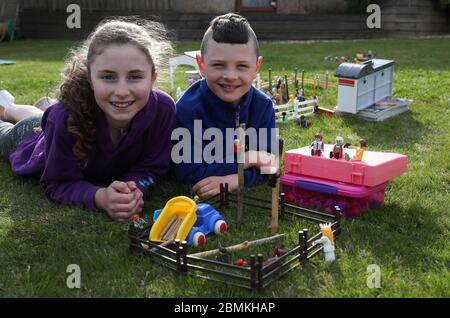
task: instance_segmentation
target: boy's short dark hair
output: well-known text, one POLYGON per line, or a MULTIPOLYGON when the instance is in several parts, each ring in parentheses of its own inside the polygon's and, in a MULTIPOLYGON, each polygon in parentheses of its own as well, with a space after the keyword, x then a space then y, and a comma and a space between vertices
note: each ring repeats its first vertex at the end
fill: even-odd
POLYGON ((220 43, 235 44, 247 44, 250 40, 253 41, 257 58, 259 55, 259 45, 256 36, 247 19, 237 14, 230 13, 216 17, 212 20, 209 27, 205 33, 201 45, 201 55, 204 56, 208 42, 212 39, 216 42, 220 43))

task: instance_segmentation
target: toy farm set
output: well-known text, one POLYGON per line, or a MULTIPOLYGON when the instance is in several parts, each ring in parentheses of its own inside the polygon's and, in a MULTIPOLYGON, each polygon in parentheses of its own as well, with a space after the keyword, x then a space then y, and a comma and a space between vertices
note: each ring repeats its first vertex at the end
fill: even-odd
MULTIPOLYGON (((239 186, 235 194, 228 191, 228 184, 221 184, 219 194, 201 202, 196 198, 181 196, 170 199, 162 209, 156 210, 151 221, 136 217, 131 223, 128 230, 131 251, 144 253, 163 266, 185 275, 191 275, 218 282, 254 290, 260 290, 306 262, 323 250, 326 262, 332 262, 334 258, 335 241, 340 232, 340 211, 337 205, 332 213, 326 213, 300 207, 286 202, 284 193, 279 194, 279 169, 275 169, 268 178, 268 184, 272 190, 272 200, 246 195, 244 185, 244 161, 239 160, 238 169, 239 186), (238 230, 244 219, 244 207, 248 209, 271 212, 271 236, 227 246, 222 246, 209 250, 190 253, 191 247, 196 249, 205 246, 208 234, 222 235, 229 230, 229 224, 219 212, 228 209, 236 210, 236 215, 233 230, 238 230), (277 242, 284 238, 284 234, 278 234, 279 218, 283 219, 287 216, 293 216, 312 223, 321 230, 310 237, 306 228, 301 229, 298 233, 297 243, 289 249, 280 244, 273 252, 266 260, 261 253, 252 253, 247 260, 239 258, 230 263, 230 255, 259 245, 277 242)), ((244 145, 239 142, 236 148, 237 156, 245 156, 244 145)), ((245 140, 244 133, 245 125, 240 125, 239 140, 245 140)), ((283 144, 280 139, 280 151, 283 144)))
MULTIPOLYGON (((225 209, 238 209, 244 206, 262 211, 272 211, 273 202, 259 198, 243 195, 239 201, 239 194, 229 193, 227 184, 221 186, 221 193, 200 203, 187 197, 177 197, 169 200, 154 223, 137 217, 129 226, 128 235, 130 243, 130 250, 150 256, 153 261, 167 268, 184 275, 190 275, 224 284, 240 287, 255 291, 262 289, 306 262, 313 257, 323 251, 325 255, 325 262, 332 262, 334 258, 334 247, 336 238, 340 232, 340 215, 338 207, 335 214, 328 214, 302 208, 286 203, 283 194, 280 195, 276 218, 290 216, 298 217, 310 222, 320 224, 320 231, 310 236, 307 229, 298 230, 298 243, 290 248, 285 248, 283 244, 273 250, 272 256, 265 259, 262 253, 251 254, 248 259, 239 258, 230 263, 229 256, 239 251, 254 248, 259 245, 279 242, 284 239, 284 234, 278 234, 229 246, 219 246, 214 249, 194 253, 190 253, 190 248, 194 246, 202 246, 205 242, 205 235, 212 233, 221 235, 229 228, 218 211, 225 209)), ((239 221, 234 228, 239 230, 239 221)))
MULTIPOLYGON (((333 262, 336 240, 340 232, 341 217, 358 217, 370 209, 383 204, 385 191, 390 181, 407 171, 407 157, 400 154, 365 150, 367 142, 362 138, 358 147, 345 142, 339 135, 335 144, 325 144, 320 133, 315 134, 315 139, 310 145, 285 151, 283 172, 278 168, 271 170, 267 183, 272 190, 271 200, 249 196, 244 186, 244 164, 245 146, 240 141, 245 140, 245 125, 241 124, 234 149, 238 165, 238 188, 235 193, 228 192, 228 184, 221 184, 219 194, 202 201, 195 197, 180 196, 170 199, 163 208, 155 211, 151 221, 137 217, 129 224, 128 235, 131 251, 142 253, 163 266, 184 275, 190 275, 217 282, 256 291, 262 289, 306 262, 323 251, 326 263, 333 262), (234 245, 222 246, 220 242, 214 249, 204 250, 208 235, 232 235, 231 231, 238 231, 244 219, 244 208, 271 214, 271 236, 238 242, 234 245), (303 225, 293 246, 287 248, 278 242, 284 239, 284 234, 278 234, 279 218, 285 219, 287 215, 313 224, 318 231, 310 236, 308 229, 303 225), (258 246, 278 243, 266 259, 258 246), (226 220, 220 212, 236 210, 236 217, 226 220), (251 249, 247 258, 230 259, 237 253, 251 249)), ((335 75, 338 79, 338 104, 336 112, 359 113, 375 103, 389 98, 392 92, 393 60, 368 60, 357 64, 341 63, 335 75)), ((269 83, 261 83, 259 76, 254 85, 271 97, 275 109, 277 122, 293 120, 302 128, 309 128, 312 123, 305 117, 317 113, 333 115, 334 111, 319 107, 316 92, 319 81, 318 75, 311 82, 313 89, 312 98, 307 100, 305 96, 305 79, 303 70, 300 87, 296 68, 294 77, 290 82, 286 76, 280 77, 274 82, 269 68, 269 83), (296 95, 289 94, 288 85, 295 84, 296 95)), ((283 153, 283 141, 279 138, 279 155, 283 153)), ((329 85, 327 71, 323 87, 327 89, 329 85)))

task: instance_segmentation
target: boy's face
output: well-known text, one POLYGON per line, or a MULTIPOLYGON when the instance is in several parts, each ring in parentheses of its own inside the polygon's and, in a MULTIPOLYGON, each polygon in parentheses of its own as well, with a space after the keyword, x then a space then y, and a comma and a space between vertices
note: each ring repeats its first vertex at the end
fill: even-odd
POLYGON ((236 44, 218 43, 211 39, 207 44, 205 55, 199 64, 200 70, 202 74, 206 79, 208 87, 214 92, 217 97, 226 102, 238 104, 251 87, 253 81, 259 71, 262 61, 262 57, 257 57, 254 44, 251 40, 246 44, 236 44))

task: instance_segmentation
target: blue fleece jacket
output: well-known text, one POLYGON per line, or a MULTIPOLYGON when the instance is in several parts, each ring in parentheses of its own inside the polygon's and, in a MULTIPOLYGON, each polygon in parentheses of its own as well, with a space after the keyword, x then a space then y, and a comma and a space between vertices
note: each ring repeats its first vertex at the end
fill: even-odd
MULTIPOLYGON (((251 127, 256 129, 267 128, 267 139, 262 143, 261 136, 257 134, 256 146, 246 138, 246 150, 263 150, 271 153, 275 132, 275 115, 272 102, 264 93, 253 87, 243 97, 241 102, 237 105, 225 102, 218 98, 209 88, 204 78, 190 86, 177 103, 176 110, 177 127, 183 127, 188 129, 190 133, 190 155, 191 163, 184 162, 175 164, 175 172, 178 180, 187 185, 192 186, 202 179, 211 176, 224 176, 237 173, 238 167, 236 160, 227 157, 226 145, 227 128, 236 129, 236 117, 239 116, 239 123, 245 123, 247 129, 251 127), (193 163, 194 155, 200 155, 200 149, 194 147, 194 120, 201 120, 202 134, 209 128, 218 128, 223 134, 223 162, 208 163, 202 156, 202 163, 193 163)), ((261 175, 259 170, 255 168, 250 168, 245 170, 244 174, 246 186, 252 186, 266 180, 265 175, 261 175)), ((201 140, 201 154, 211 141, 207 140, 201 140)), ((228 141, 229 146, 232 142, 228 141)), ((210 144, 208 149, 212 148, 210 144)))

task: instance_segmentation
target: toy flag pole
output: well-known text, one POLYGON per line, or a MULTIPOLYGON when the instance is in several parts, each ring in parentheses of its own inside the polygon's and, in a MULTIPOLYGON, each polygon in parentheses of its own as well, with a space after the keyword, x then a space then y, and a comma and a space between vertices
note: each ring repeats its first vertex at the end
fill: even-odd
POLYGON ((298 79, 297 77, 298 69, 299 68, 295 67, 294 74, 294 82, 295 88, 297 91, 299 87, 298 86, 298 79))
POLYGON ((301 86, 303 93, 305 92, 304 87, 304 70, 302 70, 302 79, 301 86))
POLYGON ((286 101, 289 101, 289 97, 288 84, 289 84, 288 81, 287 75, 284 76, 285 81, 285 85, 286 97, 286 101))
POLYGON ((282 82, 280 85, 279 97, 278 95, 279 99, 279 105, 282 105, 283 103, 284 86, 284 85, 282 82))
POLYGON ((284 141, 278 135, 276 138, 278 145, 275 145, 275 147, 278 147, 278 152, 276 155, 276 172, 269 177, 273 179, 270 181, 272 188, 272 204, 271 225, 271 234, 275 234, 278 230, 279 224, 279 191, 279 187, 280 165, 280 159, 282 155, 284 141))
POLYGON ((238 182, 237 205, 237 223, 240 224, 242 220, 243 209, 244 193, 244 187, 245 183, 244 174, 245 149, 245 128, 247 126, 243 123, 239 125, 239 142, 237 151, 238 167, 238 182))
POLYGON ((313 86, 313 97, 315 100, 316 94, 317 78, 318 77, 314 77, 313 86))
POLYGON ((272 92, 273 88, 272 85, 271 70, 272 72, 271 68, 268 69, 269 85, 269 90, 270 94, 274 93, 272 92))

